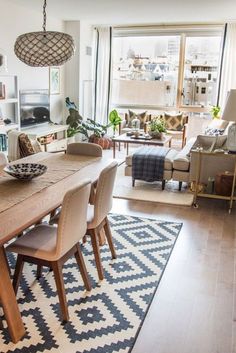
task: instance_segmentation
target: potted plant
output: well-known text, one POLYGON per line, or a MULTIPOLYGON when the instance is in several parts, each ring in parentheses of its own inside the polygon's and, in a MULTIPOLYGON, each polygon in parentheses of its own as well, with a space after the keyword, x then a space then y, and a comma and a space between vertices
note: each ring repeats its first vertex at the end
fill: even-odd
POLYGON ((108 125, 113 127, 113 137, 115 137, 115 133, 117 128, 121 122, 122 120, 117 111, 117 109, 116 111, 115 109, 111 111, 109 115, 109 118, 110 124, 108 125))
POLYGON ((220 118, 219 114, 221 109, 219 106, 212 106, 212 107, 210 111, 211 114, 213 119, 218 119, 220 118))
POLYGON ((107 129, 109 125, 103 125, 99 123, 98 123, 91 119, 87 119, 87 121, 83 122, 82 121, 81 132, 84 133, 88 138, 89 142, 95 143, 99 145, 104 149, 109 149, 112 145, 112 141, 110 137, 106 135, 107 131, 107 129), (93 132, 90 135, 89 132, 93 132))
POLYGON ((73 142, 74 140, 75 135, 79 133, 80 131, 80 127, 83 120, 82 116, 79 113, 77 107, 74 102, 71 102, 68 96, 65 101, 66 101, 66 107, 68 108, 69 112, 69 114, 66 120, 66 124, 70 126, 69 127, 67 131, 67 135, 70 140, 70 142, 73 142))
POLYGON ((163 133, 167 132, 166 131, 166 125, 164 120, 161 116, 159 117, 154 117, 150 122, 148 125, 148 132, 151 137, 157 139, 163 139, 163 133))

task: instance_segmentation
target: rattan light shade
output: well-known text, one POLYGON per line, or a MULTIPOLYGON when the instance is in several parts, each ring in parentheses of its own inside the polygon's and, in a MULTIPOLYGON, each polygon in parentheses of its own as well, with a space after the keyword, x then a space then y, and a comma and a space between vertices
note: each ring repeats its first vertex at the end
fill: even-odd
POLYGON ((36 32, 32 32, 21 35, 17 38, 15 43, 14 50, 16 55, 21 61, 30 66, 35 67, 57 66, 63 64, 70 59, 73 55, 75 51, 75 47, 73 39, 70 35, 65 33, 52 31, 40 31, 36 32))

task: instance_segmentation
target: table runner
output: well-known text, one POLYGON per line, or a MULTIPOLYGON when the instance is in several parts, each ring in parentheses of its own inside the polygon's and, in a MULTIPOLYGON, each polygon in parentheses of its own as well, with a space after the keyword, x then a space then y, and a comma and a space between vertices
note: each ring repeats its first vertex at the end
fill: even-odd
POLYGON ((14 163, 42 163, 48 167, 47 172, 41 176, 31 180, 32 181, 24 181, 13 178, 4 172, 0 170, 0 213, 6 210, 36 193, 39 192, 53 184, 58 182, 67 177, 77 172, 84 167, 100 159, 99 157, 84 156, 64 154, 52 154, 45 156, 43 153, 44 158, 35 160, 33 156, 20 160, 14 163))

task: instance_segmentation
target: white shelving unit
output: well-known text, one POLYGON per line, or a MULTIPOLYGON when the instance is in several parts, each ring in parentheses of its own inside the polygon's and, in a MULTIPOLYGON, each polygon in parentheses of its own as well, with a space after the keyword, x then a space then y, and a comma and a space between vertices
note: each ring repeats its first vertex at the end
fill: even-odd
MULTIPOLYGON (((14 129, 20 129, 20 118, 19 95, 19 86, 18 79, 17 75, 3 74, 5 75, 0 75, 0 82, 5 85, 5 97, 0 99, 0 117, 4 119, 10 119, 12 123, 4 125, 0 124, 0 135, 6 135, 9 130, 14 129)), ((1 150, 1 145, 0 148, 1 150)))
POLYGON ((0 106, 2 113, 3 117, 11 119, 13 124, 16 124, 20 126, 19 101, 19 89, 18 76, 16 75, 0 75, 0 82, 2 82, 5 86, 5 97, 4 99, 0 99, 0 106))

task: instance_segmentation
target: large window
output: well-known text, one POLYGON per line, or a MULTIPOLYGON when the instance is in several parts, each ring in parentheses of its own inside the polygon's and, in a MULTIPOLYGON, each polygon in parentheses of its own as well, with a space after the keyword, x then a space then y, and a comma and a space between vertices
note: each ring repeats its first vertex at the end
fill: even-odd
POLYGON ((129 107, 161 109, 179 109, 192 110, 201 109, 206 112, 210 105, 216 105, 221 52, 223 27, 213 30, 203 32, 198 30, 194 31, 186 32, 181 31, 177 28, 164 33, 163 31, 152 33, 141 33, 133 31, 132 36, 128 31, 125 35, 125 31, 120 35, 116 33, 113 38, 112 63, 113 63, 111 93, 111 102, 112 106, 123 108, 129 107))
POLYGON ((122 37, 114 38, 113 63, 113 73, 112 102, 116 105, 139 105, 176 106, 176 99, 178 75, 179 58, 180 36, 155 36, 153 37, 122 37))
POLYGON ((186 37, 186 43, 184 69, 183 98, 183 105, 198 106, 205 107, 216 104, 219 65, 220 61, 221 36, 209 37, 201 37, 186 37))

